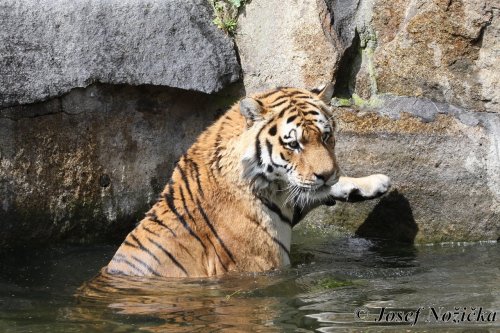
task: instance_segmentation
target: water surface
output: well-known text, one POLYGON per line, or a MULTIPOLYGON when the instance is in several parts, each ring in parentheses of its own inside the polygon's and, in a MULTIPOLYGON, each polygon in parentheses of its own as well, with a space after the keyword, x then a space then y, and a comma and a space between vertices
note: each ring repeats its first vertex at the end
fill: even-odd
POLYGON ((16 252, 0 259, 0 332, 269 332, 444 332, 500 332, 500 318, 490 321, 473 320, 460 322, 428 320, 430 309, 441 310, 440 318, 448 311, 469 313, 473 307, 484 312, 500 312, 500 247, 498 243, 448 244, 420 246, 401 245, 346 236, 326 228, 308 227, 295 232, 292 250, 293 266, 284 270, 263 274, 234 275, 221 278, 205 279, 109 281, 105 283, 90 283, 83 291, 78 288, 98 273, 99 269, 108 262, 115 250, 114 246, 66 246, 25 253, 16 252), (405 314, 423 308, 416 324, 392 320, 391 311, 405 314), (377 323, 382 308, 390 316, 377 323))

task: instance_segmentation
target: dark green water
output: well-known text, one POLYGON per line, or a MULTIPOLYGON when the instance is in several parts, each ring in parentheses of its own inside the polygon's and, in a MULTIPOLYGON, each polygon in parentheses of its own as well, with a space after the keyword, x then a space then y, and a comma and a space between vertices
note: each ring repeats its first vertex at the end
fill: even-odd
POLYGON ((78 287, 91 278, 107 263, 115 250, 112 246, 60 247, 27 254, 15 253, 0 260, 0 332, 267 332, 500 332, 500 245, 496 243, 452 244, 413 247, 366 240, 339 235, 323 229, 302 229, 294 234, 293 267, 268 274, 230 276, 218 279, 134 281, 127 285, 119 281, 90 288, 76 296, 78 287), (415 314, 408 313, 422 307, 416 325, 394 321, 390 311, 402 311, 413 323, 415 314), (383 308, 385 317, 381 322, 376 322, 383 308), (439 312, 440 320, 436 321, 431 309, 439 312), (447 320, 447 311, 459 313, 447 320), (497 311, 495 321, 491 321, 492 312, 497 311))

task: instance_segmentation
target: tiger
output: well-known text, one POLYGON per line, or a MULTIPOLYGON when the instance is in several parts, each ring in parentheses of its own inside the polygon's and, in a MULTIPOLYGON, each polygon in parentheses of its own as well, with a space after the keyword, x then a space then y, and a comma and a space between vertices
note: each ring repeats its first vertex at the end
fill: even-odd
POLYGON ((217 276, 232 272, 261 272, 278 269, 290 265, 290 252, 292 229, 314 208, 324 204, 333 205, 336 200, 346 201, 365 200, 377 197, 387 192, 390 186, 390 179, 386 175, 378 174, 360 178, 342 177, 334 152, 336 123, 330 103, 333 93, 333 84, 328 84, 320 88, 311 90, 283 87, 242 98, 202 133, 177 163, 169 180, 157 201, 125 239, 103 271, 109 275, 152 277, 204 277, 217 276))

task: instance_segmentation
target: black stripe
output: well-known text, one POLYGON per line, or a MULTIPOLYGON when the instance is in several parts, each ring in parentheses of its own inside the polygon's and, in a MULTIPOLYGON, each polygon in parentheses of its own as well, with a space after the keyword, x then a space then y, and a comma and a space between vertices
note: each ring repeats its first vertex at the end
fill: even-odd
POLYGON ((261 200, 265 206, 279 216, 279 217, 282 221, 288 223, 286 224, 292 225, 292 224, 289 218, 284 215, 283 214, 278 206, 274 203, 264 198, 261 198, 261 200))
MULTIPOLYGON (((287 143, 283 141, 281 137, 279 137, 279 142, 283 147, 288 148, 288 147, 287 143)), ((282 159, 284 159, 283 156, 282 159)))
POLYGON ((182 204, 183 202, 183 207, 185 212, 188 216, 193 222, 195 225, 196 223, 196 222, 194 218, 191 214, 186 204, 184 194, 182 190, 182 188, 179 188, 181 198, 182 204))
POLYGON ((220 263, 225 271, 227 271, 227 267, 226 266, 221 259, 216 249, 214 244, 213 243, 209 237, 208 239, 210 243, 214 249, 214 251, 220 263))
POLYGON ((215 167, 220 174, 221 170, 220 165, 220 160, 219 155, 221 151, 223 148, 224 147, 220 146, 222 139, 220 132, 222 128, 223 127, 219 127, 216 137, 215 144, 214 143, 215 150, 213 154, 212 159, 210 164, 213 166, 215 163, 215 167))
POLYGON ((246 218, 251 222, 255 224, 259 227, 276 243, 283 249, 290 259, 290 252, 282 242, 274 236, 271 236, 266 227, 264 227, 256 220, 250 216, 249 215, 245 215, 246 218))
POLYGON ((256 153, 256 157, 258 166, 261 166, 262 164, 261 151, 260 142, 260 138, 259 138, 261 133, 268 125, 274 121, 274 119, 272 118, 264 124, 258 132, 256 136, 255 147, 256 153))
MULTIPOLYGON (((122 255, 116 255, 113 259, 113 261, 115 261, 119 263, 123 263, 129 266, 137 271, 143 275, 145 275, 144 271, 143 271, 138 267, 129 261, 122 255)), ((128 275, 130 275, 129 273, 128 275)))
POLYGON ((259 221, 257 221, 254 217, 250 216, 247 214, 245 214, 245 218, 247 218, 251 222, 255 224, 261 228, 261 229, 267 233, 267 229, 261 225, 259 221))
POLYGON ((303 216, 302 216, 301 212, 301 208, 297 206, 295 207, 294 208, 294 212, 292 220, 292 227, 293 227, 299 223, 303 216))
POLYGON ((275 163, 274 161, 271 161, 273 167, 287 169, 287 165, 275 163))
POLYGON ((276 107, 285 103, 289 100, 289 97, 286 95, 285 95, 277 98, 273 101, 270 103, 269 107, 272 108, 276 107))
MULTIPOLYGON (((286 165, 282 165, 277 163, 273 160, 272 153, 272 146, 270 142, 266 139, 266 145, 268 152, 269 150, 270 161, 273 166, 278 167, 285 168, 286 170, 286 165)), ((268 172, 273 172, 271 171, 273 170, 269 171, 269 169, 270 165, 268 165, 268 172)))
POLYGON ((280 112, 280 116, 282 117, 285 112, 297 106, 293 103, 291 103, 291 104, 287 106, 280 112))
POLYGON ((196 235, 185 220, 183 216, 179 214, 174 204, 173 195, 173 189, 172 185, 169 185, 169 192, 168 194, 164 194, 164 197, 170 210, 174 213, 176 217, 179 221, 189 233, 192 236, 200 243, 205 250, 206 250, 206 246, 205 245, 201 240, 198 235, 196 235))
MULTIPOLYGON (((173 230, 160 220, 159 219, 156 214, 155 211, 151 211, 147 213, 146 216, 149 217, 149 220, 158 224, 167 229, 171 232, 174 237, 176 237, 176 233, 173 230)), ((166 212, 167 211, 163 212, 166 213, 166 212)))
POLYGON ((160 244, 150 238, 148 238, 149 241, 160 249, 164 254, 168 256, 171 261, 181 270, 185 273, 186 276, 189 276, 188 272, 186 270, 183 266, 184 265, 180 264, 172 254, 160 244))
POLYGON ((283 169, 288 170, 288 166, 285 164, 279 164, 273 161, 271 161, 271 163, 274 167, 278 168, 282 168, 283 169))
POLYGON ((177 168, 179 171, 181 175, 181 177, 184 183, 189 195, 192 201, 194 198, 190 187, 189 180, 188 180, 186 175, 183 169, 178 164, 177 168))
POLYGON ((260 141, 259 137, 261 133, 266 126, 264 125, 259 131, 257 134, 255 142, 255 150, 256 158, 258 166, 261 166, 262 164, 261 149, 260 145, 260 141))
POLYGON ((134 248, 138 248, 137 245, 133 244, 126 240, 124 240, 123 245, 124 245, 134 248))
POLYGON ((286 247, 280 240, 273 236, 272 235, 272 240, 276 243, 284 250, 290 260, 290 252, 286 247))
POLYGON ((191 159, 190 159, 186 157, 185 159, 188 163, 189 162, 193 169, 195 174, 195 178, 198 188, 198 190, 202 197, 204 196, 203 188, 202 188, 200 180, 200 176, 199 167, 197 163, 191 159))
POLYGON ((141 225, 142 227, 142 229, 151 234, 155 236, 158 236, 155 232, 148 228, 143 224, 141 225))
POLYGON ((280 88, 275 90, 271 91, 258 96, 259 99, 264 99, 270 96, 279 92, 281 92, 280 88))
MULTIPOLYGON (((112 269, 108 269, 105 271, 109 274, 116 275, 123 275, 125 276, 130 275, 120 270, 112 269)), ((92 289, 99 290, 100 292, 102 291, 96 288, 94 288, 92 289)), ((86 285, 86 288, 90 286, 86 285)))
POLYGON ((160 261, 157 256, 152 253, 149 249, 145 247, 135 235, 132 234, 130 235, 137 244, 139 248, 140 249, 148 254, 153 258, 154 258, 157 263, 160 264, 160 261))
POLYGON ((309 95, 305 95, 302 91, 295 90, 287 93, 292 97, 297 98, 302 98, 299 96, 305 96, 309 97, 309 95))
POLYGON ((272 161, 272 148, 273 148, 271 143, 269 142, 270 141, 266 139, 266 147, 268 151, 270 157, 271 163, 272 161))
POLYGON ((287 123, 289 123, 293 121, 297 118, 297 115, 294 115, 292 116, 287 119, 287 123))
POLYGON ((190 252, 188 248, 181 243, 177 243, 178 247, 182 249, 185 252, 192 258, 196 260, 199 258, 197 257, 195 258, 191 252, 190 252))
POLYGON ((319 108, 319 106, 314 103, 310 101, 304 100, 306 101, 302 101, 302 103, 308 104, 313 107, 315 108, 319 108))
POLYGON ((138 263, 144 267, 147 271, 156 276, 162 276, 157 272, 149 265, 145 262, 138 258, 132 255, 131 257, 138 263))
POLYGON ((291 109, 295 107, 295 105, 291 103, 291 104, 282 109, 279 114, 278 117, 279 118, 283 117, 286 112, 291 109))
POLYGON ((206 223, 223 248, 232 261, 235 262, 233 255, 222 240, 213 226, 198 200, 196 200, 197 207, 206 223))
POLYGON ((273 125, 269 130, 268 133, 272 136, 273 136, 277 134, 277 125, 273 125))
POLYGON ((320 112, 316 111, 305 111, 307 112, 303 112, 304 117, 306 115, 312 114, 316 115, 320 115, 320 112))
POLYGON ((296 135, 296 129, 292 129, 288 134, 289 135, 284 135, 284 138, 287 139, 292 138, 292 133, 295 133, 295 137, 296 135))

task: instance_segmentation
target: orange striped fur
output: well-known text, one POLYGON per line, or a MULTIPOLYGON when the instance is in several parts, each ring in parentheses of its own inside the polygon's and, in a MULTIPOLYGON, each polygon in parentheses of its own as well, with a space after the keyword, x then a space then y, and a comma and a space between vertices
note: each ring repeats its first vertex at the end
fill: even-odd
POLYGON ((314 92, 292 88, 281 88, 242 99, 206 130, 180 159, 170 180, 157 201, 138 225, 126 238, 106 268, 106 273, 139 276, 183 277, 201 277, 219 275, 231 271, 263 271, 281 267, 290 263, 291 228, 312 208, 331 201, 330 188, 340 179, 334 152, 335 141, 333 134, 335 125, 328 102, 334 89, 328 84, 321 92, 314 92))

